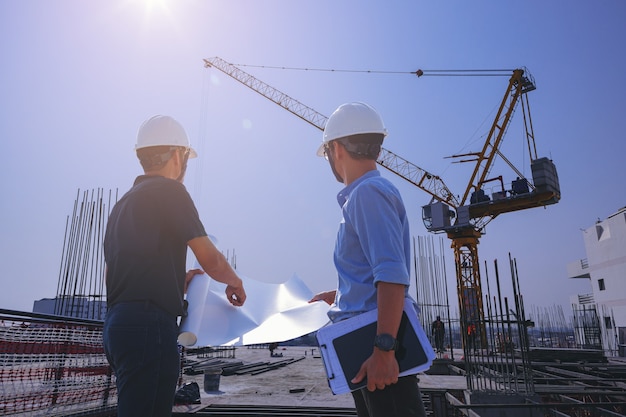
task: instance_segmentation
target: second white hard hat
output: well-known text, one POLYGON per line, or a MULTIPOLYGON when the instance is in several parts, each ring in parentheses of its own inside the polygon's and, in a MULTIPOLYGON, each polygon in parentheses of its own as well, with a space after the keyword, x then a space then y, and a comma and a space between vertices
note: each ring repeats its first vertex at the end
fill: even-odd
POLYGON ((328 119, 324 130, 322 143, 318 149, 317 156, 324 156, 324 146, 332 140, 340 139, 345 137, 362 134, 381 134, 383 138, 387 135, 387 131, 384 125, 382 118, 376 109, 366 103, 358 102, 344 103, 336 109, 328 119))
POLYGON ((193 158, 197 157, 196 151, 191 147, 186 133, 183 127, 180 123, 170 116, 156 115, 145 121, 140 127, 137 134, 137 142, 135 148, 136 150, 149 147, 158 146, 177 146, 190 149, 189 158, 193 158))

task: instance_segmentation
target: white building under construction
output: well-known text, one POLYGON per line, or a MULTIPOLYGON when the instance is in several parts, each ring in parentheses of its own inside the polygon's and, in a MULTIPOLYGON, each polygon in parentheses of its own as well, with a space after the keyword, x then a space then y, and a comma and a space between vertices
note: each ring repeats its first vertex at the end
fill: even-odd
POLYGON ((568 278, 585 278, 590 280, 592 293, 573 297, 572 301, 574 310, 574 325, 578 341, 583 347, 603 349, 607 355, 626 356, 626 206, 603 220, 599 220, 592 226, 582 231, 587 258, 567 264, 568 278))

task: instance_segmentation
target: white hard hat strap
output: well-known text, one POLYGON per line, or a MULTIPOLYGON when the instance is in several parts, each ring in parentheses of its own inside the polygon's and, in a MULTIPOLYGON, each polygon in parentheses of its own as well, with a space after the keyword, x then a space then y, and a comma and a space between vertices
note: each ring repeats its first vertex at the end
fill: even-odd
POLYGON ((338 140, 346 149, 349 153, 362 156, 377 156, 380 154, 381 146, 380 144, 364 143, 352 143, 345 141, 338 140))
POLYGON ((167 162, 172 157, 176 147, 172 147, 166 152, 150 155, 144 155, 139 159, 143 162, 147 162, 149 166, 159 166, 167 162))
POLYGON ((186 148, 185 152, 183 153, 182 160, 181 171, 176 181, 183 182, 187 167, 187 163, 189 158, 190 153, 190 149, 186 148))

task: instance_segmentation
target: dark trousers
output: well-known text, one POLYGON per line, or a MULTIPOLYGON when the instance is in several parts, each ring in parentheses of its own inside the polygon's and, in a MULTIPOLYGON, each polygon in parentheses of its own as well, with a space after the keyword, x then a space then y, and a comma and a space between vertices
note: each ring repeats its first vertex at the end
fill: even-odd
POLYGON ((177 343, 178 329, 176 318, 154 305, 147 302, 126 302, 117 304, 108 309, 103 331, 104 347, 107 358, 115 373, 118 393, 118 417, 129 416, 135 417, 144 416, 171 416, 174 397, 180 366, 180 357, 177 343))
POLYGON ((444 351, 444 336, 442 335, 436 334, 435 337, 435 342, 437 351, 440 352, 444 351))
POLYGON ((382 390, 376 390, 371 392, 364 388, 352 392, 358 417, 413 417, 411 416, 425 417, 426 415, 419 388, 417 376, 406 376, 399 378, 397 383, 386 387, 382 390))

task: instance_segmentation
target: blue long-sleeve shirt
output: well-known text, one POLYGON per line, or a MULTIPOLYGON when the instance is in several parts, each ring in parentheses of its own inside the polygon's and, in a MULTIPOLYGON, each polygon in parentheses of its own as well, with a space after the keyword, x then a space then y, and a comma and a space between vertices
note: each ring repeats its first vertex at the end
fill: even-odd
POLYGON ((376 170, 371 170, 343 189, 337 196, 338 202, 342 209, 342 218, 338 231, 334 254, 334 261, 338 274, 338 285, 335 303, 331 307, 328 314, 331 321, 336 322, 363 312, 370 311, 377 307, 376 286, 377 282, 385 282, 405 285, 405 294, 407 298, 410 281, 410 236, 409 225, 405 207, 400 194, 396 187, 376 170))

